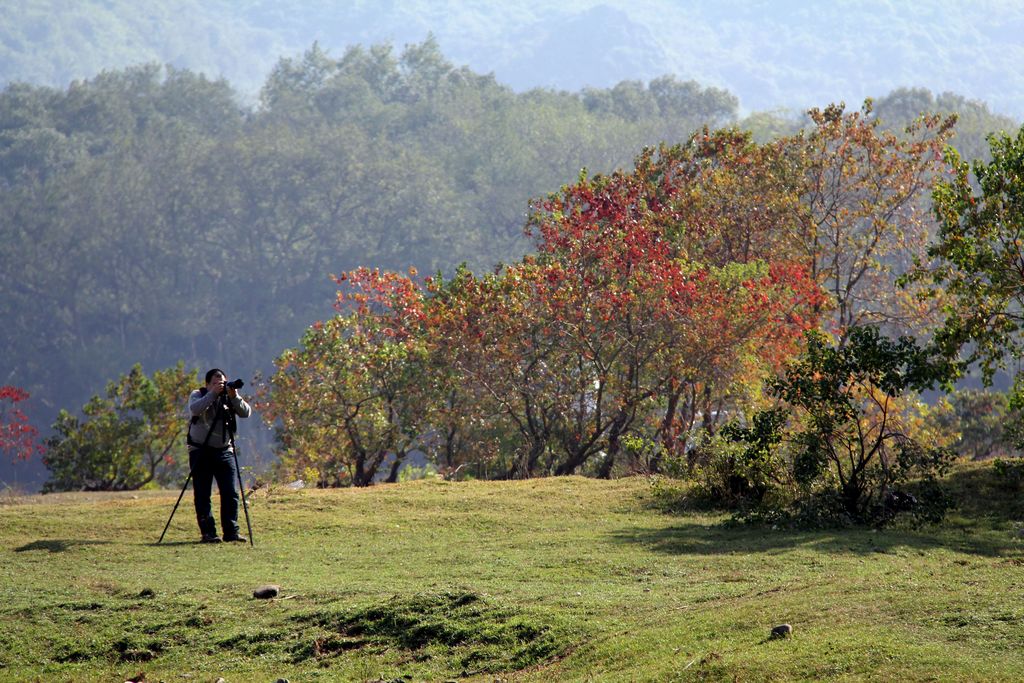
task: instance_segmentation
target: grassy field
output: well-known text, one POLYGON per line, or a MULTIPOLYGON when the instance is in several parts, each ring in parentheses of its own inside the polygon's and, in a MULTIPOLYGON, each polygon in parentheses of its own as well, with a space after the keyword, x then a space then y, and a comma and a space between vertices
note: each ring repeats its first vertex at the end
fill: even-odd
POLYGON ((162 545, 155 545, 178 492, 106 495, 78 494, 7 499, 0 508, 0 681, 216 681, 402 681, 969 680, 1024 680, 1024 549, 1021 502, 993 485, 989 466, 960 468, 951 483, 966 501, 943 527, 917 530, 798 532, 724 526, 722 515, 667 515, 652 508, 650 484, 643 478, 601 481, 571 477, 519 482, 451 482, 429 480, 357 490, 257 490, 251 501, 256 546, 198 544, 190 496, 185 498, 162 545), (266 582, 282 587, 278 599, 255 600, 251 592, 266 582), (783 622, 793 624, 793 638, 770 641, 769 629, 783 622), (997 503, 998 514, 981 514, 977 502, 997 503))

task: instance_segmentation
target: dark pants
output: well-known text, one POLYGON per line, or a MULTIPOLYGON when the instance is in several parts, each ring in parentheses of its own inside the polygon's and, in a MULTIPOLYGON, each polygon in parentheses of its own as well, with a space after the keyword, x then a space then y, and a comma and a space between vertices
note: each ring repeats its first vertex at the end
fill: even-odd
POLYGON ((217 537, 216 525, 212 512, 211 497, 213 480, 216 479, 220 496, 221 522, 225 537, 230 538, 239 534, 238 519, 239 493, 236 487, 237 475, 234 454, 229 449, 202 448, 190 450, 189 459, 193 479, 194 501, 197 519, 201 534, 205 537, 217 537))

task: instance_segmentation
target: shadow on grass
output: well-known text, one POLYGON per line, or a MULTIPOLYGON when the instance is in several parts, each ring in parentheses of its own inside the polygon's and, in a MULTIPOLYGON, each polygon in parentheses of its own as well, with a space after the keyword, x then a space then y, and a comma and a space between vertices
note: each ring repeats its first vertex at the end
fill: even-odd
POLYGON ((53 553, 57 553, 64 552, 75 546, 90 545, 103 545, 110 544, 112 541, 94 540, 54 539, 36 541, 22 546, 15 549, 14 552, 23 552, 37 550, 44 550, 53 553))
POLYGON ((224 542, 218 543, 205 543, 198 539, 194 540, 189 540, 141 542, 134 545, 156 548, 165 547, 198 546, 227 547, 250 548, 254 547, 249 543, 224 542))
POLYGON ((988 539, 956 538, 950 535, 931 535, 926 533, 898 530, 889 530, 875 533, 865 529, 855 529, 824 531, 786 531, 754 527, 709 526, 683 523, 669 527, 631 528, 613 534, 613 540, 622 543, 636 543, 656 552, 677 555, 715 555, 773 553, 800 549, 816 551, 825 554, 883 554, 901 550, 927 551, 942 548, 983 556, 998 557, 1006 555, 1011 549, 1009 545, 988 539))
POLYGON ((189 540, 167 541, 160 542, 158 541, 143 543, 141 545, 153 547, 171 547, 184 546, 203 545, 200 540, 196 539, 197 540, 189 540))
POLYGON ((886 553, 902 550, 926 551, 943 548, 974 555, 990 557, 1017 556, 1020 552, 1019 545, 1012 541, 1008 530, 1018 527, 1024 519, 1024 496, 1002 483, 993 475, 991 466, 971 464, 948 475, 942 483, 957 504, 945 523, 914 529, 896 527, 878 531, 863 527, 814 531, 800 531, 753 525, 735 525, 725 522, 710 524, 684 520, 685 514, 662 513, 680 518, 679 523, 671 526, 634 527, 613 533, 613 541, 641 545, 656 552, 678 555, 712 555, 781 552, 798 549, 812 550, 827 554, 861 554, 886 553))
MULTIPOLYGON (((339 610, 325 609, 293 617, 294 621, 318 627, 327 633, 311 640, 302 640, 293 646, 293 664, 315 659, 321 662, 348 651, 362 650, 365 657, 397 649, 408 662, 434 660, 446 669, 445 679, 462 678, 483 673, 493 674, 537 667, 563 655, 583 636, 580 627, 553 613, 521 607, 468 591, 455 590, 394 597, 385 602, 339 610)), ((233 649, 244 646, 254 638, 241 636, 220 643, 221 647, 233 649)), ((269 633, 257 635, 256 640, 282 641, 282 635, 269 633)), ((423 680, 421 676, 414 674, 393 680, 423 680)))

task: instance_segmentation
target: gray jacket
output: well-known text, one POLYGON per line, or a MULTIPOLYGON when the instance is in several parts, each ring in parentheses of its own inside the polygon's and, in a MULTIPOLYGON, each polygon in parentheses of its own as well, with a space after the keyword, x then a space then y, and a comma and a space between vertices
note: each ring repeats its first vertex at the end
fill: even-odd
MULTIPOLYGON (((197 447, 191 444, 202 444, 206 442, 207 447, 220 449, 231 448, 230 437, 224 434, 224 419, 216 420, 218 395, 200 390, 195 390, 189 396, 189 412, 191 417, 189 431, 190 451, 197 447), (209 433, 212 425, 212 434, 209 433)), ((246 418, 251 415, 251 406, 237 394, 235 398, 227 398, 228 404, 237 417, 246 418)))

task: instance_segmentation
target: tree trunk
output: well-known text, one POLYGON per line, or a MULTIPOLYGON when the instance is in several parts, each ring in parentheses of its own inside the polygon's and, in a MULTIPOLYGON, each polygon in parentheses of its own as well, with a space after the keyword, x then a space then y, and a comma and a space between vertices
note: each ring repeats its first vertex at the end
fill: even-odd
POLYGON ((391 466, 389 474, 384 483, 397 483, 400 469, 406 455, 403 451, 401 454, 396 454, 395 459, 391 466))

